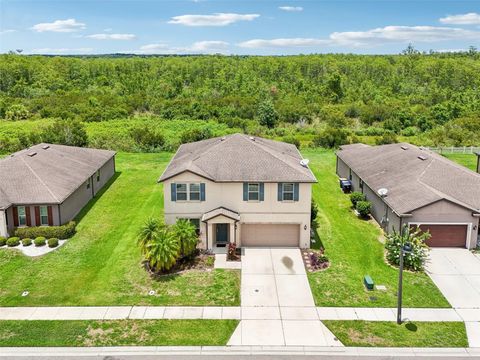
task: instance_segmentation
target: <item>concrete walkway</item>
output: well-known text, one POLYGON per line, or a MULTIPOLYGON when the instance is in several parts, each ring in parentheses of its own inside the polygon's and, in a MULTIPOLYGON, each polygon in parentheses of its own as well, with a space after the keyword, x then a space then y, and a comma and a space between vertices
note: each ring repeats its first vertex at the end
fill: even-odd
POLYGON ((281 248, 269 249, 245 248, 242 258, 241 307, 241 321, 227 345, 308 346, 343 346, 328 329, 319 320, 299 249, 281 248))

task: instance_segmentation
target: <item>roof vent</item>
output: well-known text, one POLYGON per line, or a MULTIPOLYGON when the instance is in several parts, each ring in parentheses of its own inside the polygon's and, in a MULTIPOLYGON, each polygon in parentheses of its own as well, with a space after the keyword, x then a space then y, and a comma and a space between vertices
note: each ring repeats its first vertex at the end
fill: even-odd
POLYGON ((45 145, 41 147, 43 148, 42 149, 46 150, 50 148, 50 146, 49 145, 45 145))
POLYGON ((255 138, 253 137, 249 137, 250 140, 255 141, 255 138))
POLYGON ((427 160, 429 158, 427 156, 421 155, 417 157, 419 158, 418 159, 422 160, 423 161, 427 160))
POLYGON ((301 166, 306 167, 308 166, 309 160, 310 159, 302 159, 300 162, 301 166))
POLYGON ((32 157, 36 155, 38 153, 36 152, 31 152, 27 154, 29 157, 32 157))
POLYGON ((400 147, 404 150, 408 150, 408 147, 404 145, 400 147))
POLYGON ((223 137, 219 140, 224 141, 226 140, 226 137, 223 137))

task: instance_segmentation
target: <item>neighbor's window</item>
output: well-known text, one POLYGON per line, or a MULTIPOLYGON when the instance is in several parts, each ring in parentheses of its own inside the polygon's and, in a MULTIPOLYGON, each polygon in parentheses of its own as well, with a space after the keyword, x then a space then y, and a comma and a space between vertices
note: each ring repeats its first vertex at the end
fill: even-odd
POLYGON ((197 235, 201 234, 200 233, 200 219, 196 218, 189 218, 191 219, 187 219, 195 226, 197 235))
POLYGON ((249 183, 248 186, 248 200, 251 201, 258 201, 259 199, 259 184, 257 183, 249 183))
POLYGON ((177 183, 176 186, 176 199, 182 201, 182 200, 185 201, 187 200, 187 184, 183 183, 177 183))
POLYGON ((359 185, 360 189, 362 189, 363 191, 363 187, 364 183, 362 179, 359 180, 359 185))
POLYGON ((189 184, 189 200, 192 201, 199 201, 200 199, 200 184, 198 183, 193 183, 189 184))
POLYGON ((40 223, 43 227, 44 226, 48 225, 48 213, 47 206, 40 206, 40 223))
POLYGON ((100 170, 98 170, 96 174, 96 181, 99 182, 100 180, 100 170))
POLYGON ((25 226, 26 224, 26 210, 24 206, 20 206, 17 208, 18 212, 18 220, 19 226, 25 226))
POLYGON ((90 180, 92 179, 88 178, 86 184, 86 188, 89 189, 91 184, 90 185, 90 180))
POLYGON ((294 199, 294 184, 292 183, 283 183, 282 186, 282 199, 285 201, 293 201, 294 199))

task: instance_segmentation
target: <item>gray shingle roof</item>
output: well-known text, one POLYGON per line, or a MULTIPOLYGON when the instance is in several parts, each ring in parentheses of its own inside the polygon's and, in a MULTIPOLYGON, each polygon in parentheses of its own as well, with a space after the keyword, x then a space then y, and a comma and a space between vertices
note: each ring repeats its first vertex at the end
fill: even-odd
POLYGON ((51 204, 62 203, 71 193, 77 189, 102 166, 116 154, 112 151, 48 144, 39 144, 20 151, 0 160, 0 208, 6 208, 13 204, 51 204), (36 153, 33 157, 28 155, 36 153))
POLYGON ((362 144, 344 145, 337 153, 338 157, 348 165, 373 191, 377 191, 381 188, 388 188, 388 193, 385 201, 397 214, 407 214, 414 210, 442 199, 448 200, 475 211, 480 211, 480 175, 433 152, 406 143, 377 146, 373 147, 362 144), (425 157, 422 161, 418 156, 425 157))
POLYGON ((310 169, 301 165, 302 156, 294 145, 241 134, 234 134, 228 136, 215 138, 182 145, 178 150, 158 181, 164 181, 182 172, 189 171, 216 182, 239 182, 250 181, 273 182, 316 182, 316 179, 310 169))

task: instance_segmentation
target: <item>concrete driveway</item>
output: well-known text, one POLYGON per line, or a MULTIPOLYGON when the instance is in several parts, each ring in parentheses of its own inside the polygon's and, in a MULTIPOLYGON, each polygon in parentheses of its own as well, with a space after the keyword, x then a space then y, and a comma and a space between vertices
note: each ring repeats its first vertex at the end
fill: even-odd
POLYGON ((230 340, 228 345, 258 345, 303 346, 343 346, 319 320, 299 249, 291 248, 245 248, 242 258, 241 297, 241 320, 230 340))
POLYGON ((429 275, 445 297, 449 301, 453 308, 461 309, 464 308, 480 308, 480 257, 471 253, 469 250, 457 248, 432 248, 430 251, 430 258, 427 263, 426 270, 429 275))

